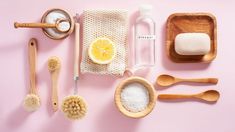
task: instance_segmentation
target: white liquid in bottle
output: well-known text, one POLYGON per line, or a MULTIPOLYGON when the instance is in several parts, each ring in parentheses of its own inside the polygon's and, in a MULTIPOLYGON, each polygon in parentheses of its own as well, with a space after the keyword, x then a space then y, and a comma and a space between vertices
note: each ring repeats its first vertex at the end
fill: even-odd
POLYGON ((139 10, 140 15, 136 20, 136 22, 134 28, 134 46, 135 66, 136 68, 149 67, 154 66, 155 64, 155 38, 156 40, 155 31, 155 23, 153 19, 151 18, 151 14, 152 6, 148 5, 142 5, 139 10))

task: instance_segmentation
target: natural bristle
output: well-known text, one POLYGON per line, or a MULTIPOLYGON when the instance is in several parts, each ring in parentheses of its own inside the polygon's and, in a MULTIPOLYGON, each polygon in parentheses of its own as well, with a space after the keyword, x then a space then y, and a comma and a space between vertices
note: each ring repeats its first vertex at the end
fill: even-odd
POLYGON ((71 96, 69 96, 65 97, 65 98, 62 104, 62 110, 66 116, 67 117, 70 119, 80 119, 85 116, 85 115, 87 111, 87 107, 85 102, 83 98, 79 96, 75 95, 71 96))
POLYGON ((28 94, 25 98, 23 104, 23 106, 25 110, 30 112, 35 111, 40 107, 40 100, 38 96, 34 94, 28 94))
POLYGON ((48 59, 48 69, 51 71, 53 71, 59 68, 60 66, 60 61, 58 57, 52 57, 48 59))

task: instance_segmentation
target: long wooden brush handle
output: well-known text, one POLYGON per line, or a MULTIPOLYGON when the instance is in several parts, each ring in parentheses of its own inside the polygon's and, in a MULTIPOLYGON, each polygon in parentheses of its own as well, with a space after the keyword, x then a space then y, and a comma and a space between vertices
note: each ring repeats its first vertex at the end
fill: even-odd
POLYGON ((28 44, 29 52, 28 56, 29 54, 29 59, 30 75, 30 93, 33 94, 37 94, 36 85, 36 64, 37 48, 37 40, 34 38, 30 39, 30 40, 28 44))
POLYGON ((74 56, 74 79, 77 80, 79 76, 79 68, 80 70, 79 65, 79 58, 80 60, 79 56, 80 52, 79 54, 80 46, 80 24, 76 22, 75 25, 75 41, 74 56))
POLYGON ((56 28, 56 24, 41 23, 21 23, 15 22, 14 24, 15 28, 20 28, 18 27, 25 28, 56 28))

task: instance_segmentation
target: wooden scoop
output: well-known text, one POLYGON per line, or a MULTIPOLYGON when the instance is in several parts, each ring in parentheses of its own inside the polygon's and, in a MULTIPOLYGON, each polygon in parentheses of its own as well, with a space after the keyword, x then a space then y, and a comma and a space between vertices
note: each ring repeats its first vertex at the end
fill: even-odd
POLYGON ((15 22, 14 25, 15 28, 20 28, 18 27, 25 28, 55 28, 60 32, 65 32, 69 31, 70 28, 61 28, 61 25, 65 23, 69 23, 70 24, 69 20, 65 19, 58 19, 55 24, 43 23, 21 23, 15 22))
POLYGON ((215 102, 219 99, 220 95, 218 91, 214 90, 209 90, 201 93, 189 95, 177 94, 162 94, 158 95, 158 99, 167 100, 183 99, 194 98, 203 100, 209 102, 215 102))
POLYGON ((170 75, 163 74, 161 75, 157 78, 157 79, 156 83, 161 86, 170 86, 177 83, 182 82, 191 82, 202 83, 206 83, 217 84, 218 80, 217 78, 205 78, 191 79, 187 79, 177 78, 170 75))

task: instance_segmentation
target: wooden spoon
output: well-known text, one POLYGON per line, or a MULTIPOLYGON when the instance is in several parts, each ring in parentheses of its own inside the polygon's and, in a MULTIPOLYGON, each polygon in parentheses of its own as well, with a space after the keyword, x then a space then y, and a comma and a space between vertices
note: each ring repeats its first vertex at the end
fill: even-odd
POLYGON ((21 23, 15 22, 14 25, 15 28, 55 28, 60 32, 65 32, 69 31, 70 28, 65 28, 65 29, 60 27, 61 25, 65 23, 69 23, 70 24, 69 20, 65 19, 58 19, 55 24, 43 23, 21 23))
POLYGON ((215 102, 219 99, 220 95, 218 91, 214 90, 209 90, 201 93, 188 95, 178 94, 162 94, 158 95, 158 99, 168 100, 183 99, 194 98, 203 100, 209 102, 215 102))
POLYGON ((191 79, 187 79, 177 78, 170 75, 165 74, 161 74, 163 75, 158 76, 156 83, 161 86, 170 86, 176 83, 183 82, 191 82, 202 83, 206 83, 217 84, 218 80, 217 78, 205 78, 191 79))

